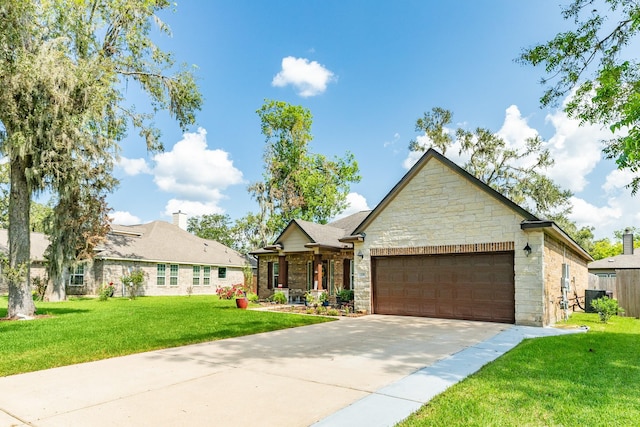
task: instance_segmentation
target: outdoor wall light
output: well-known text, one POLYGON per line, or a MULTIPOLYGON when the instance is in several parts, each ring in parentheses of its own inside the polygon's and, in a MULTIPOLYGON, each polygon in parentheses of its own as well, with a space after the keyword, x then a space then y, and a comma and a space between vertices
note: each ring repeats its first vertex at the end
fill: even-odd
POLYGON ((532 250, 532 249, 527 241, 527 243, 526 245, 523 249, 527 257, 531 254, 532 250))
POLYGON ((364 256, 361 250, 359 252, 358 250, 357 256, 361 259, 363 259, 364 256))

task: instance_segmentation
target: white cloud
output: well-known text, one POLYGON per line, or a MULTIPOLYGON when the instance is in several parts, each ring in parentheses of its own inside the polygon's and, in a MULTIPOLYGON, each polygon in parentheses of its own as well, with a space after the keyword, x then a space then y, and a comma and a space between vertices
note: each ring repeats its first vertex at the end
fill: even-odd
POLYGON ((537 131, 529 126, 526 119, 523 118, 517 106, 515 105, 510 105, 505 111, 505 119, 501 128, 496 134, 500 136, 512 146, 517 147, 524 147, 527 139, 535 137, 539 134, 537 131))
POLYGON ((186 201, 199 202, 204 205, 213 206, 224 197, 221 191, 232 185, 243 183, 243 175, 241 171, 234 167, 228 153, 220 149, 208 150, 206 140, 206 130, 201 128, 195 133, 185 133, 182 140, 175 144, 171 151, 158 154, 154 157, 155 165, 153 169, 154 181, 162 191, 175 194, 177 199, 186 201))
POLYGON ((223 209, 217 206, 216 202, 208 202, 210 203, 203 202, 175 199, 171 199, 166 203, 164 214, 167 216, 171 217, 173 213, 180 211, 185 213, 188 217, 215 214, 220 214, 225 213, 223 209))
POLYGON ((385 149, 386 148, 392 146, 393 146, 398 142, 400 138, 400 134, 399 133, 395 133, 393 136, 393 139, 390 141, 385 141, 383 145, 385 149))
POLYGON ((634 173, 627 169, 623 170, 616 169, 607 175, 605 183, 602 187, 606 193, 610 193, 615 192, 619 190, 631 191, 632 190, 624 188, 629 184, 630 184, 635 175, 634 173))
POLYGON ((548 146, 555 163, 549 170, 548 175, 560 186, 575 192, 579 192, 585 189, 589 182, 586 177, 596 166, 602 158, 602 145, 600 141, 612 137, 610 131, 597 125, 589 125, 585 124, 581 126, 579 121, 568 117, 564 112, 560 110, 547 116, 546 120, 554 126, 555 134, 548 140, 548 146))
POLYGON ((297 90, 299 95, 303 97, 308 97, 317 95, 325 92, 328 83, 336 80, 333 73, 322 65, 315 61, 310 61, 305 58, 297 58, 289 56, 282 59, 282 70, 272 79, 272 85, 276 87, 284 87, 288 85, 293 85, 297 90))
MULTIPOLYGON (((428 150, 432 142, 430 138, 425 134, 416 137, 416 141, 418 145, 424 148, 424 151, 409 151, 408 155, 403 162, 403 166, 405 169, 409 169, 423 156, 425 151, 428 150)), ((463 165, 469 158, 466 154, 460 155, 460 144, 456 139, 454 142, 444 154, 452 161, 459 165, 463 165)), ((450 134, 454 133, 454 130, 445 127, 443 132, 450 134)))
POLYGON ((140 224, 141 222, 140 218, 128 212, 122 211, 115 211, 109 215, 109 216, 114 224, 123 225, 131 225, 140 224))
POLYGON ((134 159, 130 159, 125 157, 121 157, 118 162, 118 164, 124 171, 128 176, 133 176, 144 173, 147 174, 151 173, 151 170, 146 162, 143 158, 134 159))
POLYGON ((352 192, 347 195, 347 201, 348 205, 346 209, 341 213, 334 218, 334 220, 340 219, 359 212, 372 209, 368 205, 365 197, 355 192, 352 192))

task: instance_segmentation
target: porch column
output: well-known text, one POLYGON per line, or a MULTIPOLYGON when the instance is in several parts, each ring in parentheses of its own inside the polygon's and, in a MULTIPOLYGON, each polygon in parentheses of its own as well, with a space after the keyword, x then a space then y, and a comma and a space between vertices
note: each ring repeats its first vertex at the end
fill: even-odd
POLYGON ((279 258, 279 284, 283 284, 283 288, 288 288, 288 266, 286 260, 286 256, 284 255, 280 255, 279 258))
POLYGON ((322 262, 321 255, 317 253, 314 257, 314 282, 317 283, 317 290, 322 290, 322 262))

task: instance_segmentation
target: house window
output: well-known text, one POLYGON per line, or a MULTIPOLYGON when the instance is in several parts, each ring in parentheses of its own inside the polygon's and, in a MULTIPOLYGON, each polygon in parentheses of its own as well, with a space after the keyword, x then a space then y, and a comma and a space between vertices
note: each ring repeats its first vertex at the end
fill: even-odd
POLYGON ((162 264, 157 264, 157 286, 164 286, 166 282, 165 283, 165 279, 166 265, 162 264))
POLYGON ((311 261, 307 261, 307 290, 312 290, 313 288, 314 273, 313 270, 313 264, 311 261))
POLYGON ((170 266, 170 285, 173 286, 177 286, 178 284, 178 276, 179 266, 174 264, 173 264, 171 265, 170 266))
POLYGON ((226 267, 218 267, 218 277, 219 279, 223 279, 227 277, 226 276, 227 271, 226 267))
POLYGON ((69 286, 83 286, 84 282, 84 265, 80 264, 71 269, 69 279, 69 286))
POLYGON ((348 289, 353 290, 354 288, 354 262, 350 262, 350 279, 348 289))
POLYGON ((193 278, 192 285, 197 286, 201 285, 200 284, 200 266, 193 266, 193 278))
POLYGON ((203 285, 210 285, 210 277, 211 267, 209 266, 203 266, 203 285))
POLYGON ((274 262, 273 265, 273 271, 272 282, 275 288, 276 287, 277 287, 279 283, 279 262, 274 262))

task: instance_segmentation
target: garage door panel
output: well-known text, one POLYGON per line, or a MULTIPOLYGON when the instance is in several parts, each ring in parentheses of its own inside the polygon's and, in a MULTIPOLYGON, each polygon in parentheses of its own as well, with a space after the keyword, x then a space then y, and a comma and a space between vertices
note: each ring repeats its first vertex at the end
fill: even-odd
POLYGON ((515 319, 513 252, 503 253, 463 254, 428 256, 404 256, 373 258, 374 269, 373 286, 373 305, 375 313, 466 319, 514 323, 515 319))

